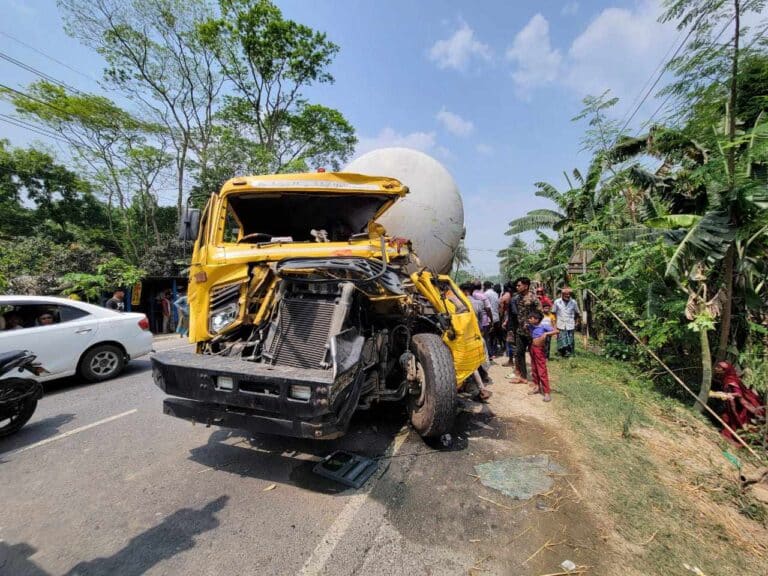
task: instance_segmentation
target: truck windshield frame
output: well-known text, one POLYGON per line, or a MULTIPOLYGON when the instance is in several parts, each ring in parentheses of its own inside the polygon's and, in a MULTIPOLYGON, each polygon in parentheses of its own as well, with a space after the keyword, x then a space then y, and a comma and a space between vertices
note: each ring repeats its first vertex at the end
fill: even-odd
POLYGON ((272 238, 290 239, 294 242, 316 242, 320 238, 331 242, 348 241, 352 236, 366 231, 369 224, 392 198, 386 194, 363 193, 359 195, 349 194, 291 192, 229 194, 222 209, 235 218, 240 232, 234 234, 230 227, 225 226, 221 240, 226 243, 240 240, 253 243, 265 242, 272 238))

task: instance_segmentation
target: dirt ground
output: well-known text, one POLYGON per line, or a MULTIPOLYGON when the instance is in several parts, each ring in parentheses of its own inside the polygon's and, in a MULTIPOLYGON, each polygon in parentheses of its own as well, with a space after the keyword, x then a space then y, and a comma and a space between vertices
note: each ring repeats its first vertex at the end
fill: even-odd
POLYGON ((555 421, 553 407, 527 395, 527 387, 506 382, 503 375, 510 370, 494 365, 491 371, 494 382, 491 403, 484 405, 464 399, 450 447, 427 445, 413 433, 373 492, 372 497, 385 505, 387 523, 400 539, 426 554, 436 550, 452 551, 454 562, 447 562, 447 554, 430 570, 424 561, 413 574, 528 575, 558 574, 564 571, 560 564, 569 560, 579 567, 573 574, 605 574, 605 531, 583 498, 585 484, 571 446, 555 421), (528 500, 517 500, 481 483, 475 465, 521 456, 547 456, 561 469, 550 474, 552 487, 528 500))
MULTIPOLYGON (((566 399, 557 391, 551 403, 543 403, 540 396, 529 396, 527 385, 511 383, 504 377, 511 369, 496 364, 491 369, 493 398, 486 406, 465 400, 451 450, 442 449, 434 468, 415 461, 432 457, 429 452, 402 455, 408 461, 385 475, 376 496, 386 502, 388 519, 401 536, 426 548, 444 547, 470 554, 475 561, 468 574, 543 575, 566 573, 560 564, 568 559, 578 566, 574 574, 607 575, 692 574, 699 564, 711 569, 701 574, 758 574, 768 547, 768 530, 739 512, 725 485, 734 478, 734 469, 723 457, 717 432, 680 411, 649 404, 643 407, 651 419, 634 426, 631 439, 622 441, 620 424, 615 430, 594 432, 613 435, 643 457, 636 475, 650 474, 645 487, 650 495, 663 494, 664 498, 649 497, 647 503, 627 502, 626 515, 621 508, 621 491, 616 489, 616 479, 584 441, 584 429, 577 433, 566 399), (480 483, 474 465, 524 455, 548 455, 563 471, 552 475, 552 489, 529 500, 516 500, 480 483), (434 511, 434 516, 415 518, 409 511, 417 507, 434 511), (664 523, 672 515, 682 526, 664 523), (732 545, 739 547, 741 557, 734 557, 732 545), (690 571, 681 559, 690 558, 690 571), (723 572, 711 571, 712 566, 721 566, 723 572)), ((551 369, 555 391, 560 377, 578 380, 564 363, 553 363, 551 369)), ((626 464, 629 475, 638 462, 628 460, 626 464)))

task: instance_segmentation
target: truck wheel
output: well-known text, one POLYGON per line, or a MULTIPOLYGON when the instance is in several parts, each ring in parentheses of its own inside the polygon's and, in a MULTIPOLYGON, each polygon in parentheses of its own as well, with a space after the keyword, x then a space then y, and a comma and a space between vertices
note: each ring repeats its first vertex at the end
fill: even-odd
POLYGON ((438 437, 448 432, 453 425, 457 395, 455 370, 451 353, 439 336, 428 333, 414 335, 411 340, 412 348, 417 360, 418 375, 421 385, 420 394, 411 396, 409 400, 409 410, 411 423, 418 433, 425 438, 438 437))

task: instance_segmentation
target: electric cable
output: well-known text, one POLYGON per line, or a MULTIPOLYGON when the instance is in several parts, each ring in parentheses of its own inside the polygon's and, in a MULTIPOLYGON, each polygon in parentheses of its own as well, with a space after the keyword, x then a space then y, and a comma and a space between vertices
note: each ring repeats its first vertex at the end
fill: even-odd
POLYGON ((82 94, 81 91, 62 81, 25 63, 24 62, 13 57, 4 52, 0 51, 0 58, 15 65, 44 79, 65 89, 78 94, 82 94))
POLYGON ((0 35, 5 37, 31 50, 57 64, 98 84, 100 82, 93 77, 53 57, 34 46, 21 40, 6 32, 0 30, 0 35))

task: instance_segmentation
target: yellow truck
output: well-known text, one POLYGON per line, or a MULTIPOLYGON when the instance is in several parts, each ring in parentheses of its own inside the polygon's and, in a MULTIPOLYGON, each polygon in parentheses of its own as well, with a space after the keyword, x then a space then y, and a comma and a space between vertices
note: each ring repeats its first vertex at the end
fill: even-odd
POLYGON ((378 403, 406 403, 412 425, 424 437, 441 436, 451 428, 455 414, 458 389, 486 358, 482 338, 471 304, 448 276, 431 272, 420 263, 407 238, 390 237, 376 219, 408 193, 408 188, 396 179, 340 172, 254 176, 232 179, 211 196, 200 217, 187 217, 187 233, 195 238, 189 278, 190 339, 196 346, 195 353, 171 351, 152 356, 154 381, 166 394, 164 413, 188 420, 253 432, 312 438, 335 438, 345 433, 352 414, 378 403))

